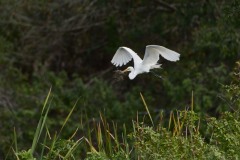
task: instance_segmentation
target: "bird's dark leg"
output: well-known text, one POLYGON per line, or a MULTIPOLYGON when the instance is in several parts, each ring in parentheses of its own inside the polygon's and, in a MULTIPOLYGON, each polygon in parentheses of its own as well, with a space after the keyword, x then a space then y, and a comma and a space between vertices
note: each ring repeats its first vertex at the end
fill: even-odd
POLYGON ((162 77, 162 76, 159 75, 153 71, 150 71, 153 75, 164 80, 162 77))

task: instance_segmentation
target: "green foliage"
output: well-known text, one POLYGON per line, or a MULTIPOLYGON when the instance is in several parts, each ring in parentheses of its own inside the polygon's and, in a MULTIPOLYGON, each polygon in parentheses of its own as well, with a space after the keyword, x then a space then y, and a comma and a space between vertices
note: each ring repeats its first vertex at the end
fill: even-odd
POLYGON ((18 153, 16 153, 16 154, 18 158, 18 159, 23 160, 36 160, 36 157, 35 159, 31 153, 31 150, 26 151, 24 150, 18 153))
POLYGON ((140 158, 141 159, 151 159, 155 160, 160 159, 186 159, 203 158, 204 154, 203 154, 206 147, 204 144, 203 140, 199 137, 197 136, 193 136, 191 140, 188 139, 181 136, 172 136, 172 133, 163 128, 159 131, 155 131, 151 128, 147 127, 140 127, 134 136, 136 153, 136 157, 140 158))
POLYGON ((240 86, 239 82, 240 78, 240 61, 236 62, 236 65, 233 72, 232 73, 232 80, 231 84, 223 86, 224 92, 223 96, 222 97, 228 105, 228 107, 232 109, 233 110, 239 110, 240 104, 240 86))
MULTIPOLYGON (((170 113, 168 128, 162 123, 163 119, 160 120, 155 127, 146 125, 145 121, 146 117, 141 118, 137 117, 137 121, 133 122, 133 130, 127 133, 125 126, 121 135, 119 137, 117 125, 114 123, 110 125, 105 117, 101 114, 100 115, 101 122, 95 121, 91 127, 94 128, 88 130, 89 133, 88 138, 81 138, 75 142, 73 139, 60 139, 58 138, 61 131, 52 139, 45 138, 42 147, 47 149, 47 151, 41 151, 42 154, 47 153, 39 159, 74 159, 83 154, 79 151, 86 152, 86 150, 81 150, 80 143, 83 139, 86 141, 89 147, 85 160, 126 159, 147 159, 145 160, 171 159, 238 159, 240 144, 238 141, 240 133, 240 127, 239 110, 232 112, 224 112, 219 118, 209 117, 200 120, 200 116, 194 110, 194 97, 192 93, 190 110, 176 111, 170 113), (206 119, 207 132, 200 133, 200 127, 205 120, 206 119), (141 119, 145 120, 142 122, 139 120, 141 119), (76 152, 79 154, 74 154, 76 152)), ((45 124, 48 112, 47 101, 46 99, 43 110, 47 110, 40 118, 38 126, 35 133, 35 137, 39 137, 41 133, 41 130, 45 124)), ((33 152, 36 145, 32 145, 32 149, 19 151, 18 147, 15 154, 20 159, 34 159, 33 152)), ((238 77, 239 79, 239 63, 237 63, 234 73, 233 81, 229 87, 230 89, 238 77)), ((74 106, 64 122, 62 128, 64 127, 70 116, 75 108, 74 106)), ((148 107, 143 96, 141 95, 142 100, 149 114, 148 107)), ((38 138, 34 138, 33 144, 38 144, 38 138)), ((71 137, 75 136, 76 132, 75 132, 71 137)), ((150 119, 153 116, 149 115, 150 119)), ((240 85, 238 83, 234 85, 240 85)), ((46 136, 48 134, 46 130, 46 136)))
POLYGON ((88 160, 105 160, 109 158, 105 155, 106 154, 99 152, 101 153, 96 153, 92 152, 88 154, 88 158, 85 159, 88 160))
POLYGON ((44 160, 57 159, 55 158, 60 157, 67 154, 69 150, 71 150, 73 146, 75 143, 75 141, 71 140, 59 139, 59 140, 55 142, 53 147, 51 148, 50 152, 48 152, 46 156, 43 157, 44 160))
MULTIPOLYGON (((92 150, 88 154, 86 160, 93 160, 97 159, 101 160, 110 159, 129 159, 144 159, 148 160, 171 159, 238 159, 239 155, 239 145, 238 141, 240 132, 239 119, 236 115, 236 113, 225 112, 223 116, 218 120, 215 118, 208 118, 207 123, 208 131, 211 135, 210 144, 203 138, 205 133, 202 134, 198 131, 199 127, 199 120, 197 117, 195 112, 191 111, 183 111, 176 115, 179 115, 173 120, 175 125, 172 131, 166 128, 160 124, 157 128, 150 127, 141 122, 134 122, 134 131, 128 135, 130 142, 131 140, 130 147, 132 144, 132 151, 127 153, 120 149, 117 153, 108 154, 107 150, 101 149, 100 151, 92 150)), ((122 146, 128 145, 130 144, 125 142, 122 146)), ((111 147, 115 148, 114 145, 111 147)))
POLYGON ((239 139, 240 127, 239 117, 236 114, 238 113, 231 114, 233 113, 226 112, 219 121, 214 118, 212 118, 208 124, 209 124, 209 129, 211 129, 212 135, 211 134, 210 144, 214 145, 219 148, 220 151, 224 153, 224 157, 226 157, 226 159, 238 159, 240 155, 239 154, 239 150, 240 144, 238 140, 239 139))
POLYGON ((67 140, 63 139, 60 139, 60 134, 66 123, 71 115, 73 110, 74 110, 75 106, 73 107, 71 113, 70 111, 64 122, 60 131, 56 134, 55 134, 53 139, 52 140, 48 129, 47 128, 47 120, 50 107, 49 101, 51 92, 51 88, 45 100, 41 113, 41 116, 38 122, 38 124, 36 128, 32 142, 32 146, 27 151, 25 150, 21 150, 21 152, 19 147, 18 149, 17 141, 17 137, 14 129, 14 133, 15 137, 14 140, 15 146, 14 155, 15 153, 17 159, 23 160, 27 159, 31 160, 40 159, 52 160, 53 159, 68 159, 70 156, 72 160, 74 157, 73 153, 78 145, 80 144, 83 138, 81 138, 75 141, 71 139, 75 136, 76 132, 67 140), (37 147, 41 148, 41 152, 35 156, 36 153, 38 153, 37 147), (45 137, 41 140, 41 136, 44 131, 45 132, 45 137), (33 158, 36 157, 38 158, 33 158))
MULTIPOLYGON (((136 117, 136 110, 144 111, 144 108, 140 101, 136 101, 136 99, 140 99, 139 94, 130 94, 133 93, 139 93, 139 89, 136 88, 129 92, 128 98, 122 97, 127 100, 123 103, 116 97, 118 96, 114 91, 114 89, 105 82, 101 80, 95 79, 88 85, 84 84, 80 78, 76 78, 71 81, 69 80, 64 72, 56 76, 54 73, 45 73, 44 79, 43 81, 42 76, 36 75, 32 78, 31 84, 23 83, 26 77, 18 72, 18 70, 14 70, 14 72, 9 72, 7 76, 16 76, 16 74, 21 74, 12 85, 12 90, 16 90, 14 101, 18 106, 9 106, 9 108, 5 108, 0 114, 2 119, 2 123, 5 127, 1 131, 1 138, 0 143, 5 151, 9 150, 11 143, 12 136, 9 136, 9 132, 13 131, 14 126, 18 132, 19 148, 28 148, 31 144, 34 133, 31 128, 35 128, 37 121, 36 117, 40 117, 41 112, 38 107, 41 106, 43 99, 43 95, 47 92, 41 89, 52 85, 53 89, 52 93, 53 99, 51 105, 51 109, 48 116, 48 121, 47 125, 50 132, 54 132, 64 124, 63 117, 67 117, 67 113, 70 112, 69 106, 73 106, 73 102, 79 99, 74 112, 71 118, 68 122, 69 124, 66 130, 62 133, 63 137, 69 137, 78 127, 83 133, 87 133, 86 126, 91 125, 92 118, 93 119, 99 120, 99 113, 102 112, 109 119, 113 120, 122 124, 126 123, 128 128, 132 124, 127 122, 131 121, 132 117, 136 117)), ((7 83, 5 80, 0 83, 7 83)), ((1 85, 7 87, 9 86, 1 85)))
POLYGON ((88 153, 88 155, 86 159, 84 160, 105 160, 109 159, 114 160, 130 160, 130 158, 126 157, 125 153, 123 153, 120 151, 118 152, 117 153, 112 155, 109 157, 103 153, 101 152, 97 152, 99 153, 92 152, 88 153))

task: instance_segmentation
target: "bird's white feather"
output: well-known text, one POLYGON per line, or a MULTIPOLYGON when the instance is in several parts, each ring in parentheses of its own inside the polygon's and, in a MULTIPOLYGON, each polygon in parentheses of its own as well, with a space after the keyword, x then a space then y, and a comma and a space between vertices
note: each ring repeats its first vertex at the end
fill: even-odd
POLYGON ((179 60, 180 56, 180 54, 176 52, 166 48, 162 46, 154 45, 150 45, 146 46, 145 54, 143 60, 132 50, 130 48, 124 47, 120 47, 116 52, 111 61, 115 66, 121 66, 126 64, 133 59, 134 63, 134 68, 132 67, 128 67, 127 70, 122 71, 122 72, 126 71, 130 71, 129 77, 130 79, 134 79, 137 75, 145 72, 149 72, 150 69, 159 68, 160 66, 157 62, 159 59, 160 55, 164 58, 170 61, 172 61, 174 62, 179 60))
POLYGON ((154 65, 158 62, 159 58, 159 54, 158 50, 154 49, 150 47, 146 47, 145 54, 143 60, 143 64, 146 65, 154 65))
POLYGON ((156 64, 159 59, 159 55, 160 55, 167 60, 172 61, 174 62, 179 60, 180 54, 176 52, 166 48, 162 46, 154 45, 150 45, 146 46, 145 54, 143 60, 143 64, 148 65, 152 65, 156 64))
POLYGON ((124 47, 119 47, 119 48, 116 52, 114 56, 111 61, 115 66, 121 66, 127 64, 133 57, 134 63, 140 63, 142 61, 140 57, 132 50, 130 48, 124 47))

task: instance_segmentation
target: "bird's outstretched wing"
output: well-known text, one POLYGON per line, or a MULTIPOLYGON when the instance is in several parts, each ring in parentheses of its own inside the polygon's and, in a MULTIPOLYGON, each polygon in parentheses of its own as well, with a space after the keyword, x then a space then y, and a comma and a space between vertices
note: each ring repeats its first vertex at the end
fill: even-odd
POLYGON ((119 47, 119 48, 116 52, 114 56, 111 61, 115 66, 121 66, 126 64, 127 63, 133 58, 134 62, 134 63, 138 63, 142 62, 142 60, 134 51, 129 48, 125 47, 119 47))
POLYGON ((159 59, 159 55, 160 55, 167 60, 171 61, 175 61, 174 62, 179 60, 180 54, 176 52, 166 48, 162 46, 154 45, 150 45, 146 46, 145 54, 143 60, 143 64, 148 65, 155 65, 159 59))

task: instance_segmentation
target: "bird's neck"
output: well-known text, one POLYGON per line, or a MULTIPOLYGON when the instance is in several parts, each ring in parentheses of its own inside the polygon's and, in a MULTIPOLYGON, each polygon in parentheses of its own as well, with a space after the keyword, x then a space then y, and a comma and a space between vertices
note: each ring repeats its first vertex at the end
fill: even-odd
POLYGON ((131 80, 135 78, 137 74, 135 72, 134 68, 130 68, 129 78, 131 79, 131 80))

